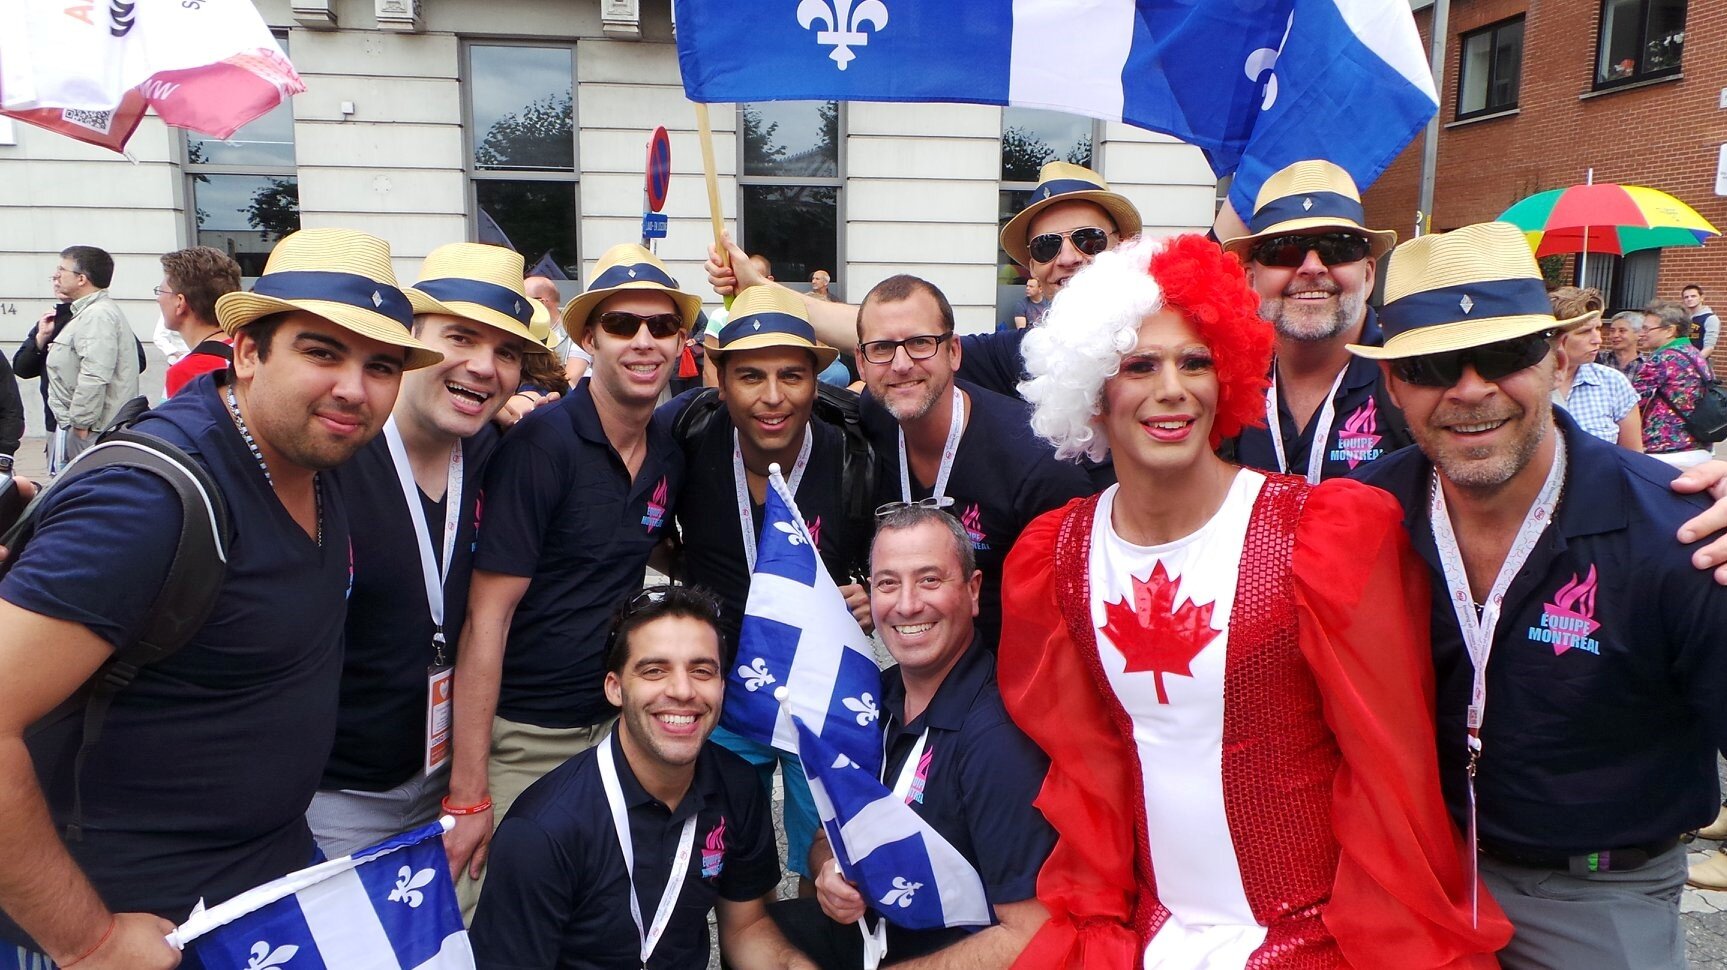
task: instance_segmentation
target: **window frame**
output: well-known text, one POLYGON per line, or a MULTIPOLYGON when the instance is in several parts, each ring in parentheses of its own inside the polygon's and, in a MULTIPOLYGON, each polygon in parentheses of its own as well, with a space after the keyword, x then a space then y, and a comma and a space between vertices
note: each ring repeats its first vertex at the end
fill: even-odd
POLYGON ((1521 13, 1484 26, 1460 33, 1457 38, 1457 83, 1454 101, 1454 121, 1462 121, 1517 110, 1520 104, 1523 51, 1527 38, 1526 15, 1521 13), (1501 30, 1516 24, 1524 29, 1519 44, 1516 93, 1508 103, 1496 104, 1492 100, 1497 74, 1498 37, 1501 30), (1465 111, 1463 104, 1468 74, 1468 45, 1470 40, 1484 35, 1489 38, 1486 89, 1483 107, 1465 111))
MULTIPOLYGON (((1596 43, 1590 69, 1593 91, 1602 91, 1680 75, 1683 69, 1683 50, 1678 61, 1671 67, 1649 70, 1643 67, 1650 41, 1648 34, 1652 0, 1635 0, 1638 26, 1637 63, 1630 74, 1620 78, 1602 79, 1602 46, 1606 39, 1607 7, 1614 0, 1600 0, 1596 25, 1596 43)), ((1688 24, 1690 0, 1684 0, 1684 22, 1688 24)), ((1679 33, 1682 37, 1686 30, 1681 26, 1679 33)))
MULTIPOLYGON (((835 265, 826 269, 845 291, 846 244, 846 200, 845 185, 848 161, 847 135, 849 118, 849 104, 841 99, 823 99, 837 103, 836 175, 831 177, 807 176, 775 176, 746 174, 743 112, 746 105, 757 102, 740 102, 735 104, 735 219, 740 246, 748 239, 745 199, 747 187, 803 187, 832 188, 835 192, 835 265)), ((776 278, 776 282, 797 292, 808 293, 812 287, 807 279, 788 280, 776 278)), ((811 100, 803 103, 818 104, 824 102, 811 100)))

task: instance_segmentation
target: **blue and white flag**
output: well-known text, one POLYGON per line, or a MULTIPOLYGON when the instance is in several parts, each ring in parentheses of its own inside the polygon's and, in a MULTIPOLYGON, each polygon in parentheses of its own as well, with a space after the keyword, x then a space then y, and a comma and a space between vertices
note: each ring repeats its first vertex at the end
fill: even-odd
POLYGON ((169 942, 195 953, 207 970, 473 970, 475 963, 456 899, 441 838, 445 830, 441 823, 433 823, 348 856, 316 865, 247 891, 213 908, 197 910, 169 938, 169 942))
POLYGON ((790 719, 795 714, 809 724, 833 747, 876 772, 882 761, 881 674, 867 640, 817 553, 815 543, 776 464, 771 467, 755 566, 740 632, 738 655, 728 677, 721 723, 735 733, 793 754, 798 750, 797 734, 790 719), (777 691, 785 688, 784 706, 775 699, 777 691))
POLYGON ((1296 160, 1327 159, 1345 168, 1365 190, 1436 111, 1437 98, 1408 0, 967 0, 958 3, 899 0, 813 0, 743 5, 717 0, 675 0, 678 48, 686 93, 697 102, 824 100, 985 103, 1067 111, 1166 133, 1203 149, 1218 177, 1234 173, 1230 200, 1245 219, 1266 177, 1296 160))
POLYGON ((845 876, 855 883, 875 911, 897 926, 912 930, 990 925, 993 913, 979 875, 964 856, 879 780, 878 775, 860 766, 809 731, 802 721, 794 718, 799 734, 803 769, 830 845, 845 876))

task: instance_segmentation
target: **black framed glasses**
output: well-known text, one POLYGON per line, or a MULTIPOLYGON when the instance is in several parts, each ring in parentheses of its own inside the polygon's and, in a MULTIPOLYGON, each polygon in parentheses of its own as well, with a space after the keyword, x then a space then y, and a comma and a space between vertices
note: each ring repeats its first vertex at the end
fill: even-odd
POLYGON ((899 340, 882 340, 865 342, 859 345, 864 358, 868 362, 876 364, 892 364, 899 349, 903 347, 911 360, 929 359, 935 355, 943 343, 954 336, 951 332, 932 335, 919 335, 899 340))
POLYGON ((1298 267, 1304 262, 1309 251, 1315 252, 1325 266, 1331 266, 1359 261, 1367 257, 1371 250, 1370 242, 1358 233, 1334 232, 1315 235, 1287 235, 1264 238, 1253 245, 1251 252, 1252 260, 1264 266, 1288 268, 1298 267))
POLYGON ((948 496, 931 496, 909 502, 901 501, 894 501, 881 504, 875 510, 874 516, 879 520, 902 510, 912 508, 920 508, 944 511, 955 504, 955 500, 948 496))
POLYGON ((621 311, 608 311, 597 315, 595 321, 602 330, 611 335, 623 338, 633 338, 643 325, 647 326, 651 336, 656 339, 665 339, 679 333, 683 327, 682 317, 674 313, 665 313, 645 315, 621 311))
POLYGON ((1398 359, 1390 362, 1391 370, 1400 380, 1413 385, 1432 387, 1452 387, 1460 380, 1465 365, 1471 365, 1484 381, 1496 381, 1535 365, 1551 352, 1551 338, 1555 331, 1545 331, 1539 333, 1460 350, 1398 359))
POLYGON ((1087 256, 1096 256, 1108 248, 1109 233, 1100 227, 1080 227, 1064 233, 1058 232, 1040 234, 1030 239, 1028 249, 1031 259, 1037 262, 1048 262, 1058 257, 1064 240, 1070 240, 1077 251, 1087 256))

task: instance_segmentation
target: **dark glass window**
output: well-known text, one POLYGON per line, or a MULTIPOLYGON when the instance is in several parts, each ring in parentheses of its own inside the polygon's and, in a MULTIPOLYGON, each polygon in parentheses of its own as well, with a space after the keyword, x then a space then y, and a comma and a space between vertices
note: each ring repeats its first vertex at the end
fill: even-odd
POLYGON ((579 280, 576 185, 569 182, 496 180, 475 180, 474 185, 477 209, 476 241, 512 249, 523 255, 528 275, 543 275, 553 279, 579 280))
POLYGON ((522 255, 531 275, 543 275, 556 280, 580 280, 578 240, 578 176, 573 95, 574 53, 572 46, 473 44, 467 48, 466 96, 468 100, 471 181, 474 201, 474 240, 513 249, 522 255))
POLYGON ((742 103, 739 107, 739 153, 740 231, 746 251, 768 258, 776 281, 806 292, 811 275, 817 270, 827 270, 836 283, 840 281, 839 202, 842 189, 842 120, 839 102, 791 102, 742 103))
POLYGON ((1595 86, 1604 87, 1675 74, 1680 72, 1686 14, 1686 0, 1602 0, 1595 86))
POLYGON ((1517 108, 1524 32, 1524 18, 1520 16, 1461 36, 1461 56, 1456 117, 1460 119, 1517 108))

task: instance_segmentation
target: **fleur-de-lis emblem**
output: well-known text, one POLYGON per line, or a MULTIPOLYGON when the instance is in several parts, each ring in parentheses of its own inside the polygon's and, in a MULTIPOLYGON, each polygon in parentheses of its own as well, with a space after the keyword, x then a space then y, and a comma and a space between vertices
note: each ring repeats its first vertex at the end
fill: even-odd
POLYGON ((805 541, 801 533, 793 523, 782 521, 777 521, 773 523, 775 529, 783 533, 789 545, 796 546, 802 545, 805 541))
POLYGON ((424 894, 418 890, 434 880, 434 870, 429 868, 414 872, 411 866, 403 866, 399 869, 396 884, 388 896, 388 901, 405 902, 411 908, 417 909, 424 901, 424 894))
POLYGON ((892 906, 896 905, 902 908, 907 908, 911 905, 916 892, 924 886, 921 882, 913 882, 901 877, 895 877, 892 883, 894 888, 884 895, 879 902, 884 906, 892 906))
POLYGON ((1468 294, 1465 294, 1459 302, 1459 306, 1463 313, 1468 314, 1471 312, 1475 304, 1468 294))
POLYGON ((738 677, 743 678, 746 689, 751 692, 755 692, 768 685, 776 683, 776 679, 767 666, 764 658, 756 657, 751 664, 737 668, 738 677))
POLYGON ((383 299, 379 291, 375 290, 371 296, 371 300, 376 308, 381 306, 383 299))
POLYGON ((1244 65, 1244 71, 1248 79, 1256 82, 1263 76, 1268 74, 1261 110, 1269 110, 1275 102, 1278 92, 1277 79, 1273 69, 1287 41, 1293 24, 1294 15, 1292 11, 1289 17, 1283 37, 1276 49, 1260 48, 1253 51, 1248 55, 1244 65))
POLYGON ((838 69, 843 71, 856 56, 849 47, 867 45, 867 35, 861 30, 864 24, 870 24, 878 34, 888 24, 888 11, 882 0, 863 0, 854 4, 854 0, 801 0, 797 10, 798 23, 806 30, 818 21, 826 27, 816 33, 817 44, 835 46, 829 57, 836 62, 838 69))
POLYGON ((250 959, 244 970, 264 970, 285 965, 298 953, 297 945, 285 945, 273 949, 266 941, 259 941, 254 943, 250 950, 250 959))
POLYGON ((858 697, 846 697, 841 701, 845 707, 856 715, 856 721, 859 726, 866 726, 875 721, 879 718, 879 710, 871 693, 865 691, 858 697))

